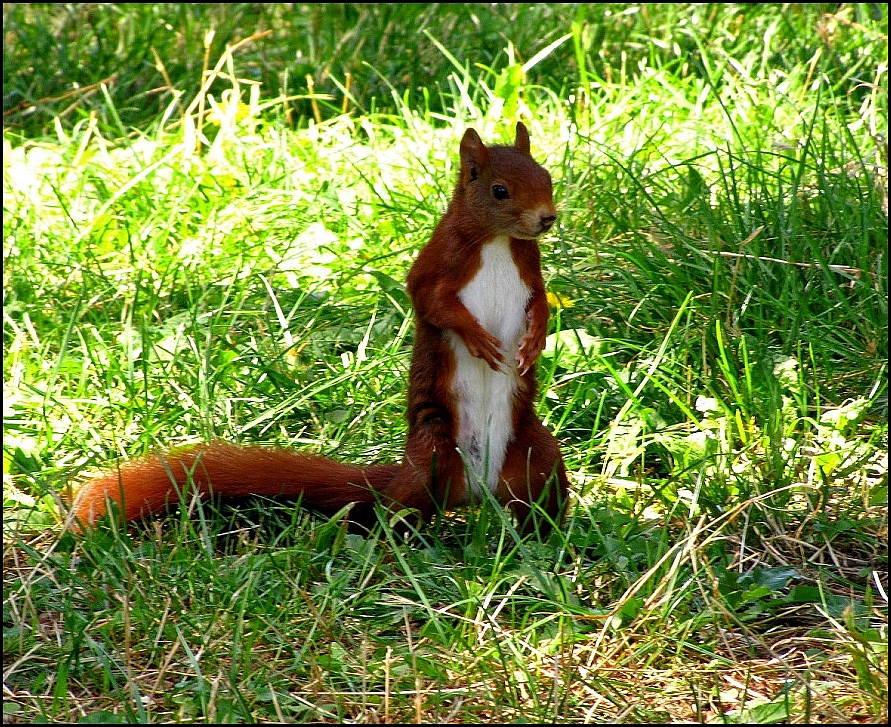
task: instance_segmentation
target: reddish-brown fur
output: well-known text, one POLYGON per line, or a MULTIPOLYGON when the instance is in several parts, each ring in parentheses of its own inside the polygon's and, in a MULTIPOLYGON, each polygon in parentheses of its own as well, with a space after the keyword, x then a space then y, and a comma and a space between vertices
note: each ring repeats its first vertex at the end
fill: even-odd
POLYGON ((511 435, 495 492, 500 502, 512 508, 525 531, 533 528, 532 505, 538 502, 554 523, 562 518, 568 486, 558 443, 533 412, 537 388, 534 364, 544 347, 548 312, 536 237, 551 227, 556 216, 549 174, 530 157, 528 132, 522 123, 517 124, 515 145, 485 147, 474 130, 468 129, 460 145, 461 169, 452 200, 427 245, 422 249, 408 275, 407 287, 415 308, 416 332, 409 377, 407 414, 409 431, 402 463, 360 467, 337 463, 325 458, 282 449, 212 443, 134 461, 85 483, 76 495, 72 509, 77 523, 88 526, 107 511, 107 499, 115 500, 125 521, 159 511, 178 500, 190 481, 201 495, 214 494, 231 497, 259 495, 299 498, 305 506, 331 515, 352 502, 351 519, 370 523, 376 500, 391 508, 413 508, 427 521, 438 507, 449 508, 468 500, 464 461, 457 449, 458 417, 452 378, 457 363, 444 331, 453 331, 472 354, 496 371, 516 366, 517 384, 512 400, 511 435), (494 239, 509 236, 510 256, 530 294, 525 312, 527 328, 518 345, 515 362, 504 355, 500 340, 484 329, 458 296, 480 268, 482 248, 494 239))

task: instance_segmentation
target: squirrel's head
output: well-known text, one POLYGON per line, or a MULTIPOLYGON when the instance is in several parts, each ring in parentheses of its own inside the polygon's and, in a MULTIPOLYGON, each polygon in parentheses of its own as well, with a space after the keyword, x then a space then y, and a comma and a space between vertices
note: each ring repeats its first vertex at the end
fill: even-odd
POLYGON ((531 157, 528 131, 522 121, 516 124, 516 137, 513 146, 503 145, 485 146, 474 129, 468 128, 463 136, 460 147, 461 168, 457 193, 462 199, 464 209, 480 227, 493 235, 505 235, 521 239, 534 239, 549 229, 556 219, 550 174, 531 157))

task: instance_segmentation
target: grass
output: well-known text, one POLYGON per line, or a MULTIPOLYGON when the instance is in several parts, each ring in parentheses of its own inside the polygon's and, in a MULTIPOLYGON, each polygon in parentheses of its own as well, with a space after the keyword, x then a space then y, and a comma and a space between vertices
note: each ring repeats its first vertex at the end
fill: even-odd
POLYGON ((80 5, 10 5, 4 8, 4 714, 6 722, 484 722, 887 722, 887 113, 887 9, 877 5, 80 5), (461 131, 472 124, 486 140, 509 139, 515 117, 531 129, 533 153, 553 174, 561 218, 542 252, 553 306, 550 344, 539 365, 542 417, 561 440, 575 492, 570 518, 548 541, 523 540, 495 505, 447 514, 405 540, 388 516, 365 538, 283 502, 187 503, 167 516, 123 530, 110 525, 80 537, 61 529, 58 500, 82 475, 153 449, 218 437, 299 447, 358 462, 397 459, 404 438, 403 399, 412 329, 403 276, 449 199, 461 131))

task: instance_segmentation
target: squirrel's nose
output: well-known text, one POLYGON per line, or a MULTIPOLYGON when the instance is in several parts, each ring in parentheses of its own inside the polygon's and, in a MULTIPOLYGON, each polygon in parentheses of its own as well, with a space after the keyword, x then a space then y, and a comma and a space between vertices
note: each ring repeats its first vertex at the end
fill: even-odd
POLYGON ((547 215, 542 215, 540 218, 541 225, 543 231, 548 230, 554 223, 556 219, 556 214, 549 214, 547 215))

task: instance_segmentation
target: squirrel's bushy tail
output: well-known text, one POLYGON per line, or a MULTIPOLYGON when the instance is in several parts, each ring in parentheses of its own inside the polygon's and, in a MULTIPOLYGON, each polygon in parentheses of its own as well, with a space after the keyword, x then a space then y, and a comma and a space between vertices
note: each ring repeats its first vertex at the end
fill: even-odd
POLYGON ((128 522, 160 511, 190 494, 189 482, 202 497, 211 494, 229 497, 256 495, 302 499, 303 505, 326 514, 333 514, 350 503, 369 506, 379 499, 399 469, 399 465, 373 465, 365 467, 342 464, 323 457, 277 448, 211 443, 155 455, 128 463, 113 471, 87 481, 75 494, 71 509, 76 526, 87 527, 106 513, 108 500, 116 502, 123 519, 128 522))

